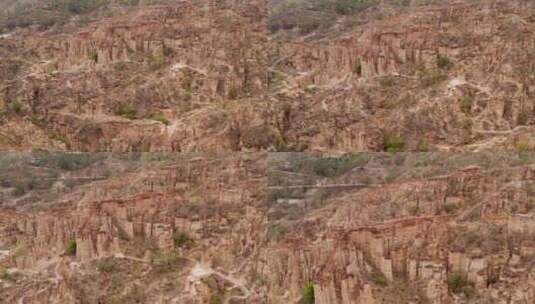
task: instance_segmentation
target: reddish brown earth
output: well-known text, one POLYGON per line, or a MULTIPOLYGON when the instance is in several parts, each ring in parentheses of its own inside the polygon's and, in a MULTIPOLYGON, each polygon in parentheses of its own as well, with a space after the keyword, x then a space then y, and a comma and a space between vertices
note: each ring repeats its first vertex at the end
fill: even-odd
POLYGON ((82 162, 64 155, 34 154, 2 156, 2 178, 2 202, 0 207, 1 258, 0 298, 7 303, 206 303, 220 300, 225 303, 306 303, 304 296, 308 282, 313 282, 316 303, 531 303, 535 299, 534 262, 535 245, 534 158, 530 155, 480 153, 468 154, 358 154, 339 156, 297 154, 155 155, 94 155, 82 162), (42 176, 29 187, 28 176, 42 176))
POLYGON ((532 1, 382 1, 353 15, 334 15, 309 21, 308 17, 324 13, 283 7, 284 1, 203 1, 194 2, 185 1, 162 5, 139 5, 89 16, 85 23, 75 21, 43 30, 36 28, 16 29, 0 37, 0 97, 1 149, 32 149, 88 151, 217 151, 261 150, 282 151, 379 151, 391 149, 392 141, 403 143, 401 150, 428 151, 533 150, 534 70, 534 6, 532 1), (281 20, 292 20, 299 25, 274 26, 281 20))

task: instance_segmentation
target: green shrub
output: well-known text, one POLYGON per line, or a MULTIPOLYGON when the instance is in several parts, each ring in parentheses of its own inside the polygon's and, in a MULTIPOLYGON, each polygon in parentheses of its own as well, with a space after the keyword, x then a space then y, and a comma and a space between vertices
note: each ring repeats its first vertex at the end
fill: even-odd
POLYGON ((126 62, 120 61, 122 62, 118 62, 114 64, 114 69, 117 71, 124 71, 127 67, 127 66, 126 62))
POLYGON ((9 271, 7 271, 9 270, 0 266, 0 278, 4 280, 11 280, 12 278, 12 277, 9 271))
POLYGON ((405 141, 401 135, 397 134, 386 134, 384 140, 384 146, 383 144, 384 151, 389 152, 400 152, 404 150, 406 144, 405 141))
POLYGON ((161 113, 155 113, 150 116, 151 121, 152 120, 154 120, 163 123, 165 125, 170 125, 170 121, 161 113))
POLYGON ((441 69, 445 70, 450 69, 453 65, 453 64, 449 58, 445 56, 439 55, 437 58, 437 66, 441 69))
POLYGON ((456 272, 449 275, 447 280, 449 291, 455 294, 463 294, 469 298, 473 296, 475 291, 473 283, 468 280, 467 276, 463 273, 456 272))
POLYGON ((421 69, 418 73, 418 77, 420 84, 424 87, 429 87, 437 84, 446 80, 447 76, 440 71, 436 70, 428 70, 424 68, 425 69, 421 69))
POLYGON ((69 171, 77 170, 85 168, 90 165, 91 162, 90 155, 86 154, 72 153, 59 153, 56 159, 57 165, 60 169, 64 170, 69 171))
POLYGON ((222 304, 223 302, 223 301, 220 295, 216 294, 215 294, 210 297, 210 299, 209 304, 222 304))
POLYGON ((384 287, 388 285, 388 283, 385 277, 382 273, 377 270, 376 270, 371 273, 371 279, 373 282, 375 284, 381 287, 384 287))
POLYGON ((460 107, 462 112, 467 115, 470 115, 472 110, 473 104, 473 98, 470 96, 463 96, 461 100, 460 107))
POLYGON ((117 268, 114 260, 112 259, 104 259, 99 261, 98 261, 96 267, 97 265, 97 270, 101 273, 110 273, 114 272, 117 268))
POLYGON ((88 54, 88 58, 95 63, 98 63, 98 54, 96 50, 90 50, 88 54))
POLYGON ((515 147, 518 152, 525 152, 533 150, 533 146, 527 141, 525 140, 519 140, 515 143, 515 147))
POLYGON ((359 76, 363 75, 362 74, 362 65, 360 61, 356 62, 353 66, 353 73, 358 75, 359 76))
POLYGON ((306 172, 325 177, 333 177, 341 175, 354 168, 355 167, 363 165, 367 163, 369 159, 369 156, 364 154, 354 154, 352 155, 344 155, 340 157, 318 157, 299 159, 294 162, 295 169, 300 172, 306 172))
POLYGON ((166 267, 174 265, 177 263, 179 258, 177 253, 174 251, 161 251, 156 254, 156 255, 153 261, 156 266, 164 266, 166 267))
POLYGON ((528 124, 529 116, 527 112, 526 111, 522 111, 518 113, 517 118, 517 125, 526 125, 528 124))
POLYGON ((73 256, 76 255, 77 247, 76 239, 72 238, 68 240, 67 243, 65 251, 65 254, 69 256, 73 256))
POLYGON ((180 248, 188 247, 192 245, 194 242, 194 240, 190 238, 188 234, 186 232, 180 231, 176 231, 173 235, 173 239, 175 247, 180 248))
POLYGON ((374 5, 377 4, 377 0, 336 0, 335 3, 335 10, 337 14, 345 15, 354 14, 374 5))
POLYGON ((458 208, 457 205, 451 203, 447 203, 447 204, 442 205, 441 211, 442 210, 448 214, 450 214, 454 213, 457 209, 458 208))
POLYGON ((24 112, 22 104, 16 101, 9 104, 9 109, 16 114, 19 115, 23 114, 24 112))
POLYGON ((135 108, 132 105, 128 104, 122 104, 116 113, 118 115, 128 119, 132 120, 136 118, 137 112, 135 108))
POLYGON ((173 55, 175 53, 174 49, 171 48, 164 45, 162 49, 162 53, 164 57, 168 57, 173 55))
POLYGON ((150 54, 148 57, 148 64, 150 69, 153 70, 158 70, 162 68, 165 64, 166 62, 165 57, 163 54, 159 54, 155 55, 154 54, 150 54))
POLYGON ((416 150, 417 149, 418 152, 429 152, 429 147, 427 143, 428 142, 426 142, 422 140, 418 143, 416 150))
POLYGON ((311 282, 309 282, 304 288, 302 294, 303 303, 306 304, 314 304, 315 302, 315 297, 314 284, 311 282))
POLYGON ((237 99, 239 94, 238 89, 237 87, 234 87, 230 88, 230 89, 228 93, 228 99, 232 100, 236 100, 237 99))

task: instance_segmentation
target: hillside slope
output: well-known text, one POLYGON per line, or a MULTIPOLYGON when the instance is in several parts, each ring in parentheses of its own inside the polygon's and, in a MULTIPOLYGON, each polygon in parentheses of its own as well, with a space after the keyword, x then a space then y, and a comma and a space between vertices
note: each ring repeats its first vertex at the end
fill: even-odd
POLYGON ((78 12, 51 27, 31 26, 9 30, 0 39, 0 149, 32 149, 92 151, 404 151, 429 151, 533 150, 534 97, 535 93, 534 57, 535 47, 534 2, 521 0, 507 1, 373 1, 317 0, 283 1, 202 1, 128 5, 114 2, 78 12))

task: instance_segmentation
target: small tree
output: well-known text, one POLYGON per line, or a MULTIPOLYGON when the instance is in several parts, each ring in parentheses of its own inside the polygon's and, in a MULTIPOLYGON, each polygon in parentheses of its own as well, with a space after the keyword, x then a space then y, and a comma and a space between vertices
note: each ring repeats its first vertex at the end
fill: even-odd
POLYGON ((315 297, 314 284, 311 282, 310 282, 304 287, 303 292, 303 297, 302 295, 303 303, 306 304, 314 304, 315 302, 315 297))
POLYGON ((116 114, 125 118, 132 120, 136 118, 137 112, 135 108, 132 105, 128 104, 123 104, 125 105, 121 105, 116 114))
POLYGON ((67 243, 65 253, 67 255, 72 256, 76 255, 77 247, 76 239, 72 238, 67 241, 67 243))
POLYGON ((388 152, 399 152, 404 150, 405 146, 405 141, 401 135, 397 134, 387 134, 384 139, 384 150, 388 152))
POLYGON ((353 73, 358 75, 359 76, 363 75, 362 74, 362 65, 360 61, 356 62, 353 66, 353 73))
POLYGON ((473 283, 468 280, 466 274, 458 272, 454 272, 456 273, 451 273, 448 277, 448 282, 447 280, 449 291, 456 294, 463 294, 467 297, 472 297, 475 291, 473 283))
POLYGON ((182 231, 176 231, 173 235, 173 240, 176 248, 188 247, 193 244, 193 240, 190 238, 188 234, 182 231))
POLYGON ((448 57, 440 55, 437 58, 437 66, 441 69, 445 70, 450 69, 453 65, 453 64, 448 57))

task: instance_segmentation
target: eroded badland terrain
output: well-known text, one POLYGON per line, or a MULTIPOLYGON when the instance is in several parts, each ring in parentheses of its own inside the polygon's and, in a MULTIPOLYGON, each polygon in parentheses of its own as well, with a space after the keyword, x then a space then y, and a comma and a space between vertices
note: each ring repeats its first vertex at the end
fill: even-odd
POLYGON ((138 303, 181 304, 380 304, 531 304, 535 303, 535 0, 0 0, 0 297, 0 303, 36 304, 61 303, 92 304, 138 303))
POLYGON ((531 154, 468 153, 314 155, 308 154, 232 154, 220 155, 194 154, 13 154, 2 155, 2 186, 0 210, 1 256, 0 299, 6 303, 380 303, 532 303, 535 299, 535 159, 531 154))
POLYGON ((527 0, 499 1, 495 0, 433 1, 385 0, 207 1, 171 1, 154 4, 132 1, 65 0, 31 7, 9 5, 1 20, 4 32, 0 39, 0 148, 93 151, 381 151, 389 150, 434 151, 534 150, 535 76, 535 2, 527 0), (78 1, 91 3, 78 8, 78 1))

